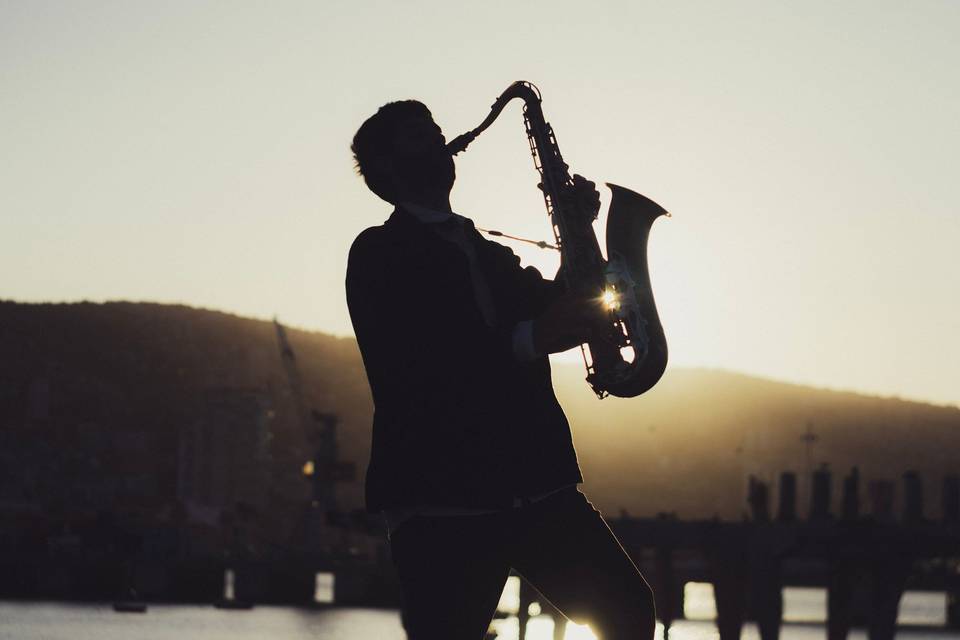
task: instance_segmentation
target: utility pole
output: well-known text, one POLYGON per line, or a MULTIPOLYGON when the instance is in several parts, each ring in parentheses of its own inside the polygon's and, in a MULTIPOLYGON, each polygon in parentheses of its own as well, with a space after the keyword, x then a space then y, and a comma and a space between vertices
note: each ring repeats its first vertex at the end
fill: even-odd
POLYGON ((814 432, 812 422, 808 420, 806 427, 806 432, 801 436, 800 440, 805 443, 807 470, 808 477, 812 477, 812 446, 820 439, 814 432))

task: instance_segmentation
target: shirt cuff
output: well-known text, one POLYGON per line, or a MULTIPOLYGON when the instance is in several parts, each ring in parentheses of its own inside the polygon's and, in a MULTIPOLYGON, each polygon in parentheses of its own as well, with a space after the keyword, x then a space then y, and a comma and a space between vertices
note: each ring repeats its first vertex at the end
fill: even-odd
POLYGON ((514 328, 512 336, 512 345, 514 355, 517 361, 523 363, 532 361, 538 358, 539 356, 534 347, 533 334, 533 320, 525 320, 517 323, 514 328))

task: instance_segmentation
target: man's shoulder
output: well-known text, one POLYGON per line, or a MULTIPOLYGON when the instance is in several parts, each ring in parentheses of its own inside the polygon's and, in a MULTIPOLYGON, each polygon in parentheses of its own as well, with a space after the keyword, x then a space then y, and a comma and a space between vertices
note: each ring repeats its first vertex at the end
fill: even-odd
POLYGON ((369 227, 360 232, 354 240, 350 249, 350 258, 364 257, 372 253, 380 253, 397 244, 400 239, 396 229, 388 222, 380 225, 369 227))
POLYGON ((375 250, 381 250, 389 245, 396 245, 403 242, 410 230, 410 223, 395 210, 383 224, 369 227, 360 232, 353 242, 351 248, 351 254, 375 250))
POLYGON ((355 238, 349 250, 347 266, 347 278, 348 282, 365 272, 376 268, 375 265, 383 261, 385 252, 389 244, 385 236, 386 232, 383 225, 378 225, 364 230, 355 238))
POLYGON ((363 251, 375 246, 380 245, 387 241, 386 234, 389 233, 385 224, 369 227, 360 232, 354 240, 350 250, 351 254, 359 251, 363 251))
POLYGON ((411 234, 400 225, 394 223, 392 217, 383 224, 366 228, 358 234, 351 245, 348 256, 347 273, 348 278, 367 273, 377 273, 380 278, 385 273, 392 272, 405 263, 410 253, 416 250, 411 234))

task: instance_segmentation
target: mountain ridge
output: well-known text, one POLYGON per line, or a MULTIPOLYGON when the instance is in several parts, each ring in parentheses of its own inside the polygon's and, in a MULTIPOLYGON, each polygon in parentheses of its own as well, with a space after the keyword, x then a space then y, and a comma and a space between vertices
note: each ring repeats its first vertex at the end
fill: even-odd
MULTIPOLYGON (((928 489, 927 512, 935 515, 941 475, 957 472, 954 451, 960 450, 960 408, 851 391, 824 389, 714 368, 670 368, 656 388, 638 398, 597 401, 583 379, 582 366, 557 362, 552 366, 556 391, 570 420, 585 479, 585 490, 602 510, 648 515, 669 510, 683 517, 738 518, 744 509, 747 478, 752 475, 774 484, 783 470, 800 474, 799 508, 805 511, 807 473, 824 463, 839 475, 858 465, 865 482, 882 479, 895 482, 907 470, 919 470, 928 489), (802 439, 809 430, 817 440, 807 446, 802 439)), ((284 370, 272 322, 183 305, 118 301, 105 303, 20 303, 0 300, 0 347, 4 356, 0 369, 0 415, 9 426, 28 419, 36 380, 46 380, 54 399, 49 410, 63 420, 103 421, 121 426, 134 415, 142 422, 152 406, 184 404, 202 388, 261 389, 277 412, 276 434, 294 456, 304 454, 305 441, 290 410, 289 380, 284 370)), ((341 415, 340 446, 343 457, 358 465, 357 481, 337 489, 346 507, 362 505, 362 476, 368 452, 372 404, 355 339, 286 326, 304 384, 304 395, 309 406, 341 415)), ((184 418, 172 410, 166 413, 167 424, 184 418)), ((839 505, 839 478, 834 479, 834 505, 839 505)))

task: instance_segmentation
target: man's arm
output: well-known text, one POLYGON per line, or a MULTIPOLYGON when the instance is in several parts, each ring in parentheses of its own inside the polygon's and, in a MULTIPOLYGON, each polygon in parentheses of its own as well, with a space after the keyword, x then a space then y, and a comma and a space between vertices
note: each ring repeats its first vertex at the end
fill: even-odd
POLYGON ((565 351, 587 341, 593 330, 604 318, 603 308, 599 301, 585 295, 567 293, 563 278, 563 265, 558 271, 554 280, 546 280, 534 266, 520 267, 520 258, 509 247, 481 238, 486 245, 494 263, 497 277, 505 278, 512 283, 512 303, 516 305, 518 315, 524 319, 516 323, 512 329, 512 341, 514 356, 521 362, 533 360, 547 354, 565 351))

